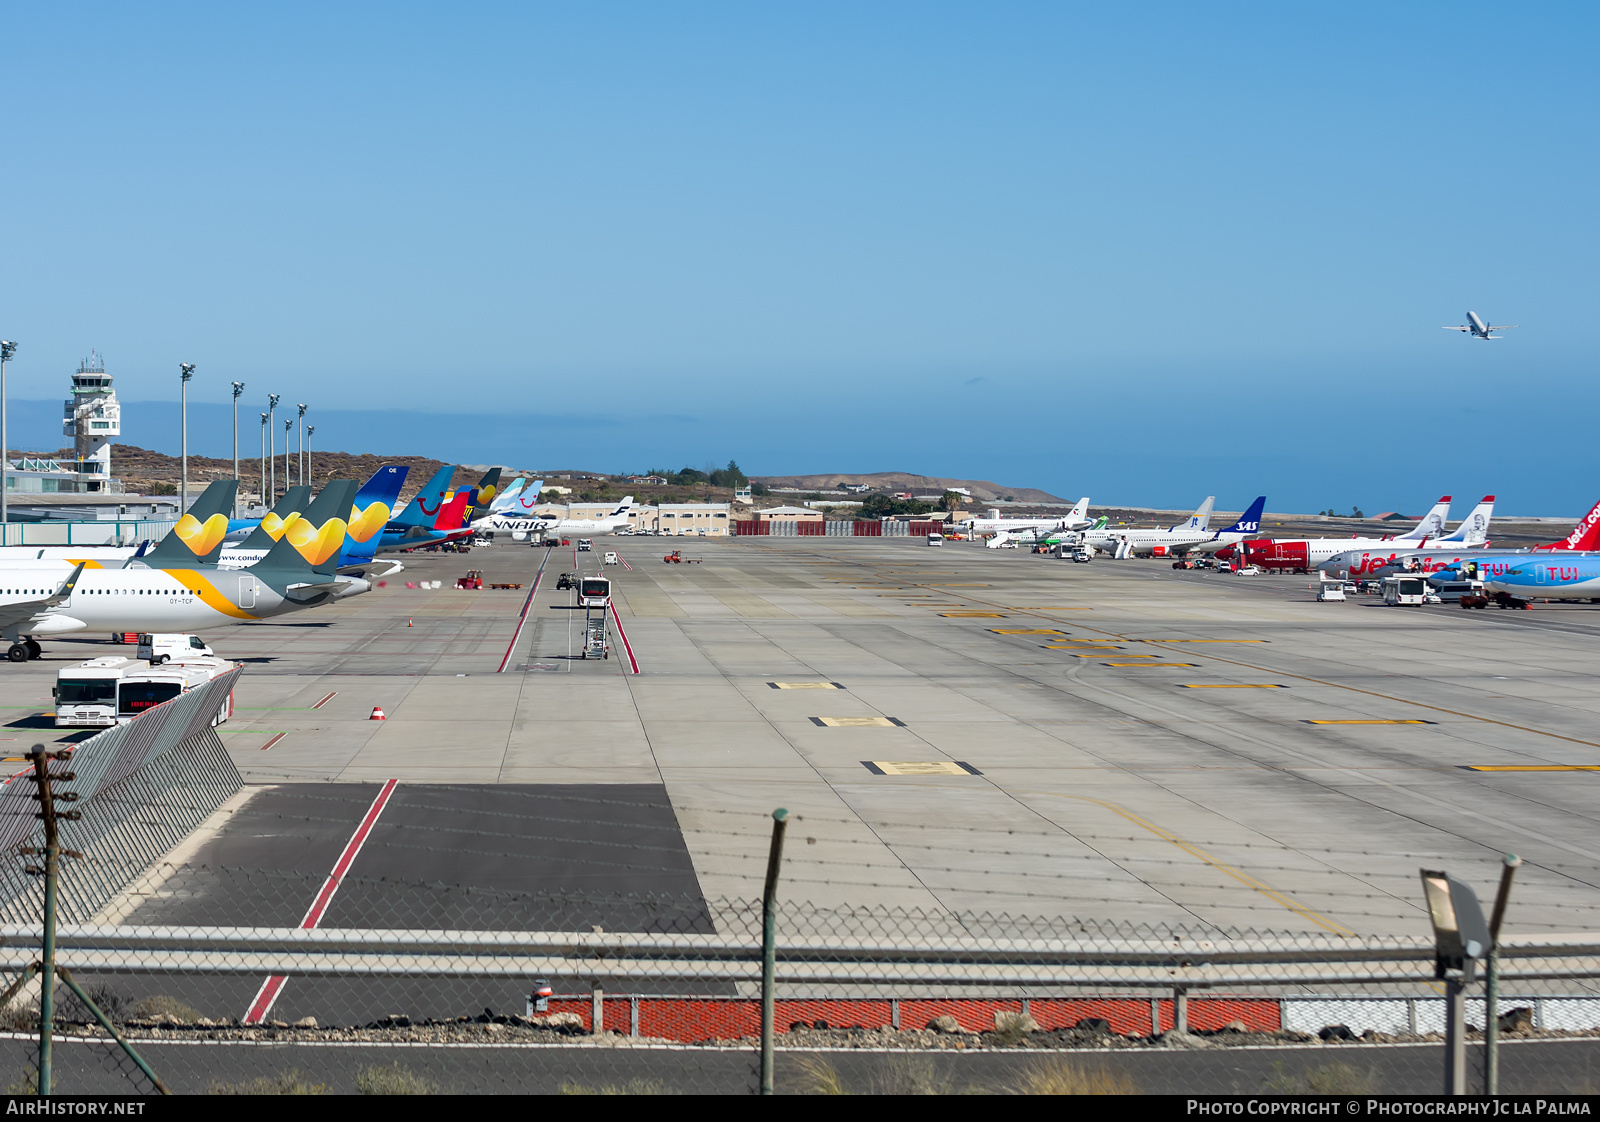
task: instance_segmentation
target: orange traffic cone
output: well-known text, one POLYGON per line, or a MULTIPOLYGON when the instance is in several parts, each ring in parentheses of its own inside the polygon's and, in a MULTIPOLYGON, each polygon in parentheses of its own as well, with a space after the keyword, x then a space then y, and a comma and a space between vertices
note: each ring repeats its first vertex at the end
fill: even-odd
POLYGON ((385 715, 380 707, 375 706, 372 710, 371 715, 369 719, 379 721, 386 720, 385 715))
POLYGON ((412 619, 408 619, 408 627, 412 627, 413 623, 412 619))

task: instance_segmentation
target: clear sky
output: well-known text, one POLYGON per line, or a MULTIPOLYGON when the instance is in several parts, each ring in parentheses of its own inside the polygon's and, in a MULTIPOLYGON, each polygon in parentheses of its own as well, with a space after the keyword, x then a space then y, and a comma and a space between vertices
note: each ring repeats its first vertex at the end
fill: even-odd
MULTIPOLYGON (((1263 490, 1272 509, 1423 508, 1442 491, 1467 499, 1492 490, 1519 513, 1578 513, 1600 495, 1600 474, 1572 417, 1595 414, 1597 6, 1590 4, 805 3, 9 5, 0 70, 0 334, 19 341, 11 398, 57 402, 78 359, 97 346, 127 401, 176 400, 178 361, 198 364, 193 400, 218 403, 243 379, 251 426, 269 391, 326 411, 319 447, 614 470, 735 459, 750 473, 898 469, 995 480, 1129 504, 1242 506, 1263 490), (1440 331, 1470 309, 1520 328, 1491 344, 1440 331)), ((207 422, 196 449, 225 452, 230 434, 207 422)), ((126 433, 127 442, 176 449, 168 430, 126 433)), ((12 444, 60 442, 48 424, 12 444)))

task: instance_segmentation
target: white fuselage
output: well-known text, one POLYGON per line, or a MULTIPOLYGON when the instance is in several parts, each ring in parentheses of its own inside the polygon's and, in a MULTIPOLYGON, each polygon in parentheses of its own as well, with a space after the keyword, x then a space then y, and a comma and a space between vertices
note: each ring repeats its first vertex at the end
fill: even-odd
POLYGON ((1122 540, 1127 542, 1133 556, 1165 556, 1188 552, 1210 553, 1243 540, 1248 536, 1242 533, 1187 528, 1114 529, 1109 527, 1085 532, 1083 536, 1085 543, 1100 551, 1115 551, 1122 540))
POLYGON ((510 533, 514 538, 539 534, 574 534, 597 535, 610 534, 630 524, 626 516, 602 519, 561 519, 527 518, 495 514, 472 523, 473 532, 485 532, 510 533))

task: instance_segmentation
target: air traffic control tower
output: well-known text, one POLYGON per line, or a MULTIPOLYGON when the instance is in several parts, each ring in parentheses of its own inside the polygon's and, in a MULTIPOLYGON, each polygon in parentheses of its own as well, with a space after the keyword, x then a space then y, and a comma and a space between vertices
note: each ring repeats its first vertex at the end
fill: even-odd
POLYGON ((76 461, 71 468, 79 477, 79 490, 89 492, 112 490, 111 459, 111 441, 120 435, 120 405, 116 398, 112 377, 105 372, 103 359, 92 350, 90 357, 82 362, 72 381, 71 397, 64 404, 63 435, 74 438, 76 461))

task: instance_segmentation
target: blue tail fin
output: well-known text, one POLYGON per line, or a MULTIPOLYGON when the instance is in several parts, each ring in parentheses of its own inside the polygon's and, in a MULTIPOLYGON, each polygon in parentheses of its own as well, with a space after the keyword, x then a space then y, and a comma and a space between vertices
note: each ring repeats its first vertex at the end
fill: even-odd
POLYGON ((1259 532, 1261 519, 1266 498, 1264 495, 1257 498, 1235 523, 1223 529, 1220 533, 1236 533, 1255 534, 1259 532))
POLYGON ((404 529, 412 527, 431 527, 437 517, 457 468, 451 464, 439 469, 435 474, 422 488, 400 514, 392 520, 391 525, 404 529))
POLYGON ((341 566, 362 564, 372 560, 409 470, 407 466, 385 465, 378 469, 356 494, 347 527, 347 534, 340 560, 341 566))

